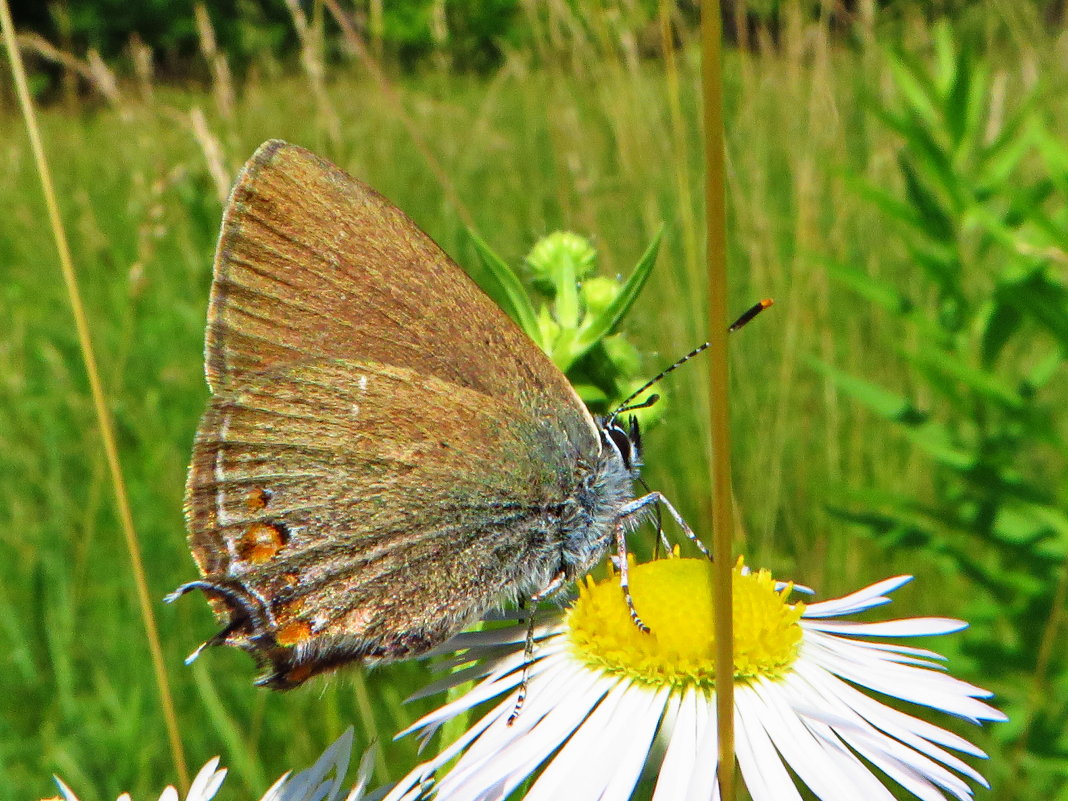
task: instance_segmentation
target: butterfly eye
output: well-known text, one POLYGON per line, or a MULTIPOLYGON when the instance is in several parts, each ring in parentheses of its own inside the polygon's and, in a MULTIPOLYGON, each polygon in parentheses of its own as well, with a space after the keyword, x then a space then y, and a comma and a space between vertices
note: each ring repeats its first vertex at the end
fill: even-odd
POLYGON ((634 449, 634 442, 628 432, 621 427, 618 423, 612 422, 601 430, 606 439, 609 440, 619 454, 625 466, 628 470, 633 469, 634 449))

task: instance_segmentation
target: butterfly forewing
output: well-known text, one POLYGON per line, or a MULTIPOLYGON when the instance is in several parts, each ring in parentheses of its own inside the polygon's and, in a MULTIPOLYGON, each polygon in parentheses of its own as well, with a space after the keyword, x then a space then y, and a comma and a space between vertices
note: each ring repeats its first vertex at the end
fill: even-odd
POLYGON ((536 403, 548 396, 556 409, 562 397, 572 397, 575 410, 585 410, 562 374, 502 311, 408 217, 377 192, 306 149, 273 140, 261 146, 246 165, 233 190, 224 219, 217 251, 206 348, 208 381, 214 390, 226 387, 245 373, 309 358, 355 358, 402 366, 489 394, 536 403))

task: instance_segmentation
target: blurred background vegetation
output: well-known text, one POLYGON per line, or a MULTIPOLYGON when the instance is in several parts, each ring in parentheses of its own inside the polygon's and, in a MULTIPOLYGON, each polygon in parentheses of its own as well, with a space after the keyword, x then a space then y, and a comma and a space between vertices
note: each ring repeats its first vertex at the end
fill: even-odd
MULTIPOLYGON (((741 0, 723 5, 732 307, 772 295, 777 306, 731 341, 736 506, 746 559, 829 595, 899 572, 919 577, 895 602, 895 613, 962 617, 973 624, 963 635, 938 643, 954 673, 994 691, 1011 722, 968 734, 992 755, 983 767, 997 799, 1068 799, 1068 551, 1065 352, 1068 348, 1068 39, 1062 1, 741 0)), ((386 193, 472 273, 485 272, 481 240, 531 282, 524 256, 544 233, 567 228, 592 239, 600 276, 628 275, 664 223, 658 262, 624 326, 627 368, 647 376, 705 339, 697 4, 664 0, 237 0, 128 3, 120 0, 13 2, 119 440, 151 591, 159 598, 195 572, 185 544, 180 501, 192 433, 206 397, 201 360, 205 309, 220 212, 234 173, 262 139, 279 136, 317 150, 386 193)), ((8 79, 0 80, 0 198, 0 633, 0 800, 48 797, 57 772, 87 801, 111 798, 127 788, 143 799, 176 779, 73 326, 21 121, 8 79)), ((430 703, 401 704, 427 677, 420 663, 356 672, 282 696, 252 689, 248 657, 222 649, 185 668, 181 658, 214 629, 206 606, 190 601, 156 609, 185 748, 194 767, 218 752, 232 771, 222 797, 258 794, 285 769, 305 767, 350 723, 361 742, 381 741, 376 781, 400 777, 416 745, 389 739, 430 703)), ((646 434, 647 480, 675 501, 700 532, 708 521, 704 366, 698 360, 666 381, 662 418, 646 434)))

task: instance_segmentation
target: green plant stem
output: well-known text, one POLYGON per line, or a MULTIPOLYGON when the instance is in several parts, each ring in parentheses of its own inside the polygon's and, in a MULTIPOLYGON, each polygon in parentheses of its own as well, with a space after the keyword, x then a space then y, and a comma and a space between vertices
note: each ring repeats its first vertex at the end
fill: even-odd
POLYGON ((734 530, 730 478, 730 453, 728 405, 726 239, 724 140, 722 101, 720 8, 718 1, 703 4, 701 24, 702 44, 702 84, 705 157, 706 251, 709 298, 710 407, 713 549, 716 566, 715 599, 715 662, 720 796, 723 801, 735 801, 735 789, 733 661, 732 534, 734 530))
POLYGON ((189 775, 164 662, 158 629, 151 603, 141 552, 120 464, 113 423, 107 405, 92 345, 89 327, 55 193, 29 92, 21 56, 17 46, 8 0, 0 0, 0 24, 20 106, 33 152, 74 320, 82 356, 89 382, 93 403, 112 483, 117 511, 129 556, 138 601, 147 638, 174 763, 183 790, 189 786, 189 775))

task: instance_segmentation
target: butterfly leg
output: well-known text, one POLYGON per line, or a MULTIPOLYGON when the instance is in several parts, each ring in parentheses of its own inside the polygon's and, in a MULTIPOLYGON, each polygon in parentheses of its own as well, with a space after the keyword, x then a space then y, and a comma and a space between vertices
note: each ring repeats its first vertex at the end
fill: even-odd
POLYGON ((642 633, 650 633, 649 627, 644 623, 636 610, 629 586, 629 564, 626 540, 625 522, 620 522, 616 527, 616 533, 617 559, 620 578, 620 583, 626 604, 633 622, 642 633))
POLYGON ((554 576, 542 590, 530 596, 530 608, 526 633, 523 661, 522 676, 519 689, 513 709, 508 718, 507 725, 511 726, 518 717, 526 698, 530 671, 533 660, 535 624, 538 603, 543 600, 552 596, 563 588, 565 581, 565 575, 563 571, 554 576))

